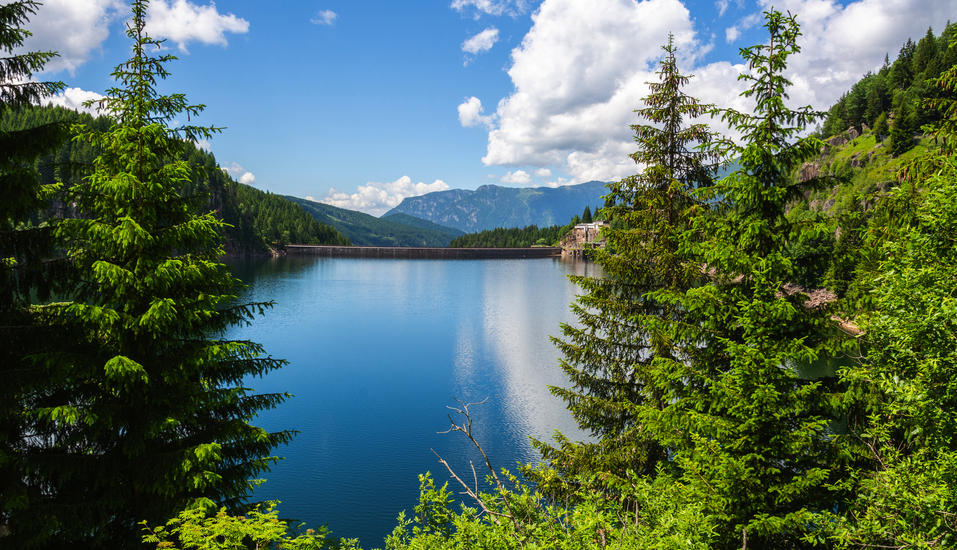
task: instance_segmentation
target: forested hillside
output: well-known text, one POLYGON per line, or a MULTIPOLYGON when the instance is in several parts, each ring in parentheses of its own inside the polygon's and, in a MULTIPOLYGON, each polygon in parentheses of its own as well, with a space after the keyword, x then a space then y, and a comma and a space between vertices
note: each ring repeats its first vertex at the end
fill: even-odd
MULTIPOLYGON (((593 221, 591 206, 586 206, 582 216, 575 215, 568 224, 562 226, 554 225, 543 228, 533 225, 522 228, 499 228, 467 234, 456 238, 449 244, 449 248, 527 248, 533 246, 559 246, 561 239, 579 223, 588 223, 593 221)), ((597 215, 601 208, 596 207, 595 211, 597 215)))
POLYGON ((957 64, 957 52, 947 46, 957 35, 957 25, 948 23, 938 37, 929 27, 926 34, 916 42, 909 38, 902 46, 893 62, 887 55, 882 66, 877 72, 869 72, 849 90, 829 109, 823 125, 817 129, 816 137, 824 139, 843 133, 850 127, 860 132, 870 128, 883 138, 890 136, 895 154, 900 154, 910 147, 909 137, 920 130, 923 125, 941 121, 944 115, 942 109, 928 105, 918 108, 917 102, 945 97, 950 95, 929 83, 957 64), (898 133, 895 139, 892 128, 898 133))
MULTIPOLYGON (((192 178, 181 188, 184 196, 209 193, 205 206, 216 212, 229 226, 224 228, 228 251, 267 252, 270 246, 282 246, 289 243, 348 245, 348 240, 333 228, 319 223, 300 207, 280 197, 237 182, 220 169, 213 154, 189 144, 182 156, 192 169, 192 178)), ((56 151, 34 159, 33 165, 39 172, 42 184, 47 186, 62 181, 64 192, 78 184, 90 173, 94 161, 102 151, 89 141, 69 140, 56 151)), ((77 124, 104 131, 113 123, 105 116, 95 117, 59 107, 35 107, 7 112, 0 122, 0 132, 46 125, 59 122, 71 125, 77 124)), ((54 199, 50 211, 33 213, 33 223, 40 223, 43 218, 53 215, 75 215, 75 211, 62 200, 62 196, 54 199)))
MULTIPOLYGON (((348 238, 355 246, 446 247, 455 236, 457 230, 451 228, 439 227, 425 220, 419 220, 413 225, 389 220, 394 216, 385 216, 379 218, 363 213, 290 196, 285 196, 286 199, 300 205, 320 222, 334 227, 348 238)), ((400 217, 405 222, 408 218, 400 217)))

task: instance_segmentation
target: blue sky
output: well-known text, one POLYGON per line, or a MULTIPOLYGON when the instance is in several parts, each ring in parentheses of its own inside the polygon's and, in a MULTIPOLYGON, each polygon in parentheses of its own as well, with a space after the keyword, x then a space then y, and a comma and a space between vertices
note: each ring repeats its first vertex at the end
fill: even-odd
MULTIPOLYGON (((674 32, 684 71, 696 74, 688 93, 720 105, 748 109, 736 77, 743 69, 737 49, 765 41, 760 12, 772 7, 771 1, 729 0, 452 0, 416 2, 339 0, 219 0, 152 0, 148 30, 180 58, 166 67, 173 74, 161 89, 185 93, 190 101, 208 106, 197 123, 227 127, 207 145, 233 177, 274 193, 293 195, 380 215, 406 197, 449 188, 473 189, 487 183, 510 186, 555 185, 620 178, 638 169, 627 156, 633 149, 629 125, 641 122, 631 111, 640 107, 668 32, 674 32)), ((792 102, 826 109, 864 73, 879 67, 886 52, 893 58, 907 37, 921 38, 930 25, 938 33, 957 10, 957 0, 783 0, 772 6, 795 13, 802 25, 804 51, 791 62, 792 102)), ((129 5, 117 0, 47 0, 26 27, 34 32, 27 48, 58 50, 61 55, 39 78, 61 80, 71 89, 53 101, 70 107, 107 92, 113 67, 128 57, 129 41, 123 33, 129 5)))

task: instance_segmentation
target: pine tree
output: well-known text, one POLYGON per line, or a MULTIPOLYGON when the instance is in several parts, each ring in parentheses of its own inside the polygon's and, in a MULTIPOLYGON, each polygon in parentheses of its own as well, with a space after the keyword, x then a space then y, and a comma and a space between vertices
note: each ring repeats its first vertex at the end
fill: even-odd
POLYGON ((610 229, 602 231, 614 253, 595 249, 593 260, 604 268, 605 278, 575 277, 584 292, 572 306, 579 326, 562 325, 563 340, 555 340, 563 355, 562 368, 569 377, 571 388, 550 388, 565 401, 579 425, 600 438, 597 443, 574 443, 559 436, 559 448, 536 443, 550 464, 565 474, 600 473, 606 479, 623 476, 628 469, 649 476, 668 461, 669 450, 659 442, 660 435, 648 429, 641 417, 666 405, 664 387, 677 382, 681 374, 661 371, 659 360, 676 356, 672 329, 682 318, 681 309, 670 301, 667 294, 687 290, 700 275, 700 266, 679 252, 679 235, 706 206, 693 197, 694 190, 711 185, 714 172, 709 155, 694 148, 710 142, 713 135, 704 124, 692 122, 711 108, 682 92, 691 77, 679 73, 673 41, 670 37, 658 73, 659 81, 649 83, 650 93, 644 100, 645 107, 636 112, 649 123, 632 126, 639 149, 630 157, 643 168, 642 172, 612 184, 605 204, 612 217, 626 222, 628 229, 610 229))
POLYGON ((61 337, 55 349, 36 358, 45 370, 45 386, 36 390, 24 414, 30 421, 31 435, 18 450, 25 458, 23 498, 7 516, 10 532, 3 542, 17 548, 133 548, 141 538, 137 522, 162 523, 196 502, 213 502, 233 508, 242 506, 258 474, 269 467, 273 447, 291 439, 291 432, 269 433, 248 424, 258 411, 281 403, 285 395, 256 395, 242 385, 243 380, 278 368, 283 362, 263 355, 257 343, 222 340, 225 329, 245 322, 269 304, 235 304, 240 284, 219 261, 221 224, 210 214, 196 215, 205 198, 180 192, 192 178, 186 162, 177 160, 192 140, 210 137, 216 128, 166 127, 178 115, 196 116, 204 107, 189 105, 182 94, 159 95, 155 83, 169 74, 163 67, 173 56, 151 54, 162 46, 144 32, 147 1, 132 2, 133 16, 126 34, 133 40, 133 56, 113 72, 118 84, 101 103, 115 122, 109 129, 84 128, 79 138, 102 150, 90 174, 70 192, 85 218, 66 220, 58 226, 79 277, 71 302, 46 305, 41 312, 61 337))
POLYGON ((827 306, 809 307, 807 294, 792 285, 796 268, 788 253, 790 245, 825 233, 828 225, 812 218, 790 223, 785 216, 785 207, 818 181, 795 183, 790 176, 803 162, 819 153, 820 140, 796 136, 822 114, 808 108, 792 109, 785 104, 790 83, 783 75, 789 56, 798 52, 799 28, 794 16, 768 11, 765 16, 770 38, 767 44, 741 49, 749 70, 738 77, 751 85, 742 95, 755 100, 754 114, 722 109, 715 112, 743 135, 743 145, 724 140, 715 147, 726 158, 737 159, 740 167, 701 196, 715 202, 720 215, 697 218, 694 232, 685 232, 685 247, 693 251, 707 271, 709 283, 688 290, 680 299, 701 344, 691 350, 690 361, 672 361, 682 377, 681 393, 668 394, 660 416, 662 424, 671 426, 675 461, 683 471, 683 482, 697 494, 717 523, 721 548, 773 548, 802 547, 819 534, 820 515, 842 505, 847 495, 829 489, 842 476, 842 457, 829 432, 829 423, 835 416, 836 380, 801 380, 793 366, 812 362, 835 351, 827 306))

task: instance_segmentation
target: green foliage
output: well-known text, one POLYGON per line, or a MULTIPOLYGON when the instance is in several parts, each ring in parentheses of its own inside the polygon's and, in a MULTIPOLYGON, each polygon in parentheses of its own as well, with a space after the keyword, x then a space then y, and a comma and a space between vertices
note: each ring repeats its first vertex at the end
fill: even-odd
MULTIPOLYGON (((700 280, 700 267, 693 258, 679 252, 681 232, 689 227, 692 219, 708 210, 708 205, 694 198, 693 190, 711 186, 714 167, 708 163, 711 155, 694 149, 696 145, 709 143, 713 137, 706 125, 688 122, 706 113, 709 108, 681 91, 691 77, 680 74, 672 41, 668 41, 656 82, 650 82, 651 94, 643 100, 646 107, 637 111, 649 124, 632 126, 639 149, 631 157, 646 168, 641 173, 611 184, 605 211, 618 221, 602 233, 607 240, 607 249, 593 251, 593 260, 604 268, 605 278, 574 277, 584 292, 571 306, 579 322, 562 326, 563 339, 555 341, 563 356, 561 363, 571 385, 550 390, 564 400, 580 426, 600 438, 595 443, 574 443, 558 435, 558 447, 536 442, 544 457, 564 476, 599 474, 610 484, 628 471, 653 477, 661 465, 670 464, 671 448, 662 442, 664 426, 653 425, 644 416, 667 405, 669 389, 683 385, 679 371, 663 371, 661 361, 684 355, 679 346, 686 342, 677 327, 685 320, 684 310, 669 299, 669 294, 683 292, 700 280)), ((560 495, 566 491, 561 485, 530 471, 543 487, 560 495)))
POLYGON ((437 492, 429 475, 421 476, 420 502, 415 520, 406 520, 404 514, 399 516, 399 524, 386 540, 388 550, 428 550, 550 548, 558 550, 578 550, 612 548, 670 550, 674 549, 703 550, 710 548, 713 532, 709 521, 680 485, 663 475, 652 481, 631 474, 625 475, 622 484, 616 487, 614 496, 594 477, 576 478, 578 502, 573 506, 551 504, 545 496, 525 483, 519 482, 503 470, 503 474, 513 481, 514 487, 506 492, 480 493, 480 497, 490 514, 463 505, 459 514, 448 509, 451 495, 444 487, 437 492), (421 516, 419 509, 430 510, 429 516, 421 516))
MULTIPOLYGON (((55 185, 44 184, 35 164, 38 159, 56 148, 67 139, 66 126, 57 122, 34 120, 14 128, 0 127, 0 196, 4 196, 0 208, 0 312, 19 310, 31 302, 30 291, 39 291, 41 300, 48 296, 54 282, 49 269, 41 261, 53 255, 52 227, 40 223, 36 215, 57 190, 55 185)), ((25 1, 0 5, 0 48, 8 55, 0 60, 0 119, 22 113, 32 112, 31 105, 63 89, 61 82, 35 82, 32 77, 33 72, 42 70, 43 64, 57 54, 50 52, 15 53, 31 33, 19 27, 38 9, 38 2, 25 1)))
MULTIPOLYGON (((70 286, 69 265, 62 261, 49 261, 55 256, 55 243, 52 225, 41 222, 37 214, 56 192, 56 185, 45 185, 35 165, 38 158, 58 148, 68 135, 63 123, 33 121, 14 127, 0 127, 0 237, 0 530, 0 545, 7 547, 5 533, 21 509, 29 505, 30 491, 28 473, 39 467, 44 460, 27 452, 25 443, 46 437, 44 433, 35 431, 23 414, 45 387, 47 374, 30 363, 29 356, 43 350, 53 339, 65 336, 43 326, 31 304, 49 299, 51 293, 70 286)), ((44 63, 56 55, 51 52, 19 53, 24 40, 30 33, 20 27, 38 10, 39 2, 23 1, 0 5, 0 47, 6 55, 0 61, 0 119, 33 111, 31 105, 62 89, 64 84, 57 82, 37 82, 32 77, 33 72, 42 70, 44 63)))
POLYGON ((773 547, 799 546, 818 529, 820 513, 840 506, 847 496, 830 490, 831 483, 842 475, 842 454, 833 444, 828 427, 836 412, 832 403, 838 388, 833 380, 801 380, 792 366, 835 352, 827 307, 806 307, 807 295, 788 286, 797 274, 792 244, 826 236, 828 226, 815 216, 792 222, 785 215, 786 207, 820 182, 815 179, 795 184, 790 176, 803 162, 817 154, 822 145, 818 139, 797 137, 798 132, 822 115, 808 108, 790 109, 785 104, 790 83, 783 75, 789 56, 801 51, 796 41, 800 35, 795 17, 777 12, 765 12, 768 43, 741 50, 750 70, 739 77, 752 85, 741 95, 755 99, 753 114, 724 109, 716 112, 743 135, 744 144, 720 141, 715 148, 726 158, 738 158, 739 168, 700 195, 715 202, 719 215, 698 218, 692 231, 685 232, 683 250, 690 250, 709 270, 709 282, 675 297, 696 323, 692 362, 668 361, 685 382, 682 393, 667 395, 659 419, 675 429, 671 441, 685 482, 705 504, 705 510, 717 519, 720 547, 773 547))
POLYGON ((269 502, 264 513, 257 507, 250 510, 243 516, 230 516, 224 507, 212 515, 207 507, 200 505, 185 509, 163 526, 149 527, 148 522, 141 522, 144 531, 143 542, 159 549, 184 550, 243 550, 254 549, 319 550, 329 548, 345 550, 357 548, 355 540, 338 541, 329 538, 329 530, 324 527, 317 530, 308 529, 304 534, 292 535, 287 523, 279 519, 274 506, 278 503, 269 502))
POLYGON ((911 109, 903 94, 898 101, 895 111, 895 115, 890 132, 890 141, 889 145, 891 153, 897 157, 907 152, 913 145, 913 131, 910 120, 911 109))
POLYGON ((534 225, 523 228, 498 228, 464 235, 456 238, 449 244, 449 248, 527 248, 535 245, 556 246, 562 237, 570 231, 574 226, 570 224, 563 226, 553 226, 540 229, 534 225))
POLYGON ((135 2, 127 34, 134 42, 132 58, 113 72, 118 83, 104 102, 115 124, 104 131, 96 127, 79 128, 78 136, 100 150, 89 175, 71 189, 69 196, 84 217, 64 220, 57 227, 77 276, 70 302, 53 303, 34 310, 58 337, 34 352, 28 365, 41 375, 17 403, 24 428, 15 444, 20 470, 14 474, 18 497, 3 510, 11 532, 3 542, 17 548, 126 548, 138 545, 137 521, 162 522, 194 503, 211 501, 233 508, 242 505, 259 474, 277 459, 269 456, 274 446, 291 440, 291 432, 268 433, 248 423, 259 411, 282 403, 285 395, 257 395, 241 385, 244 379, 281 367, 282 361, 262 356, 262 347, 250 342, 221 340, 225 329, 246 322, 271 304, 235 304, 241 285, 220 262, 222 225, 212 214, 198 215, 205 198, 181 193, 193 176, 188 164, 180 159, 195 139, 209 137, 215 128, 165 126, 181 113, 197 114, 203 107, 189 105, 181 94, 161 95, 155 89, 156 81, 169 75, 163 67, 173 57, 149 55, 161 45, 144 34, 146 2, 135 2))
POLYGON ((886 112, 882 112, 874 124, 873 134, 883 143, 883 138, 889 134, 889 128, 887 120, 887 116, 886 112))
POLYGON ((586 206, 582 216, 581 219, 582 219, 582 223, 592 223, 593 219, 592 218, 592 214, 589 206, 586 206))
MULTIPOLYGON (((940 94, 927 82, 936 78, 955 64, 957 56, 949 52, 947 46, 957 27, 948 22, 940 36, 936 38, 931 28, 918 43, 909 38, 901 48, 896 59, 892 64, 886 57, 884 66, 876 73, 868 73, 859 81, 830 108, 819 137, 828 137, 841 134, 851 126, 863 131, 863 124, 874 126, 879 117, 899 110, 898 103, 903 99, 909 105, 922 101, 937 98, 940 94)), ((906 123, 912 132, 917 131, 922 125, 942 120, 946 116, 929 102, 924 109, 909 113, 906 123)), ((886 130, 877 134, 883 136, 888 135, 886 130)))
MULTIPOLYGON (((881 249, 881 259, 875 273, 873 309, 859 319, 866 333, 862 343, 866 356, 859 365, 846 369, 842 377, 848 382, 848 409, 856 420, 851 433, 863 441, 871 467, 861 469, 856 477, 861 496, 846 519, 835 530, 835 539, 843 546, 889 546, 903 548, 953 547, 957 542, 957 438, 953 437, 957 428, 957 302, 953 293, 957 260, 957 160, 952 154, 955 115, 952 103, 940 103, 948 117, 926 128, 941 141, 943 147, 912 158, 901 172, 903 182, 882 205, 887 219, 894 219, 894 227, 872 232, 867 245, 881 249)), ((951 68, 935 82, 944 91, 957 91, 957 69, 951 68)))

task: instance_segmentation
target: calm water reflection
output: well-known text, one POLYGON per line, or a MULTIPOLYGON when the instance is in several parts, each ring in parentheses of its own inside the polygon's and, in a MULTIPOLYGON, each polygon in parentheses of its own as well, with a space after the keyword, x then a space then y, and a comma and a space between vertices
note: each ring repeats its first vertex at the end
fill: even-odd
POLYGON ((556 428, 575 438, 582 437, 561 401, 549 394, 546 386, 564 384, 557 353, 548 336, 559 334, 559 323, 575 321, 568 308, 577 288, 567 280, 567 274, 597 274, 595 264, 554 260, 383 260, 292 257, 232 262, 236 274, 251 287, 245 299, 257 301, 275 300, 278 305, 250 327, 234 330, 229 337, 260 342, 272 356, 290 361, 288 367, 246 384, 260 392, 288 392, 295 395, 277 410, 263 412, 256 423, 268 430, 295 429, 301 432, 292 444, 275 452, 286 458, 264 476, 269 480, 256 491, 255 498, 281 500, 280 514, 314 525, 328 522, 335 535, 360 538, 365 548, 380 547, 401 509, 411 513, 417 502, 418 474, 429 471, 442 483, 450 478, 429 449, 434 449, 463 474, 478 457, 461 434, 436 434, 448 428, 447 405, 455 405, 452 396, 471 402, 490 397, 488 403, 475 409, 473 430, 497 467, 538 460, 527 436, 548 439, 556 428))

